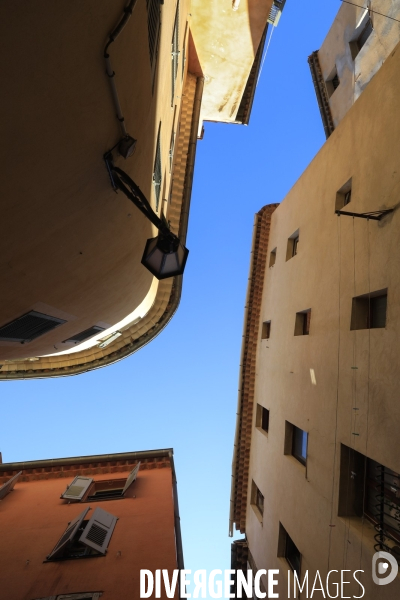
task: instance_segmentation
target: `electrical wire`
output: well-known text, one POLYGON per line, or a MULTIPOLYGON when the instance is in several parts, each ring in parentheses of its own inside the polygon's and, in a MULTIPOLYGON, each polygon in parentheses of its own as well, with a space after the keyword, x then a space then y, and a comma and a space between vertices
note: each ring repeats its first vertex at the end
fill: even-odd
POLYGON ((275 27, 273 26, 267 45, 262 61, 259 74, 257 80, 257 86, 260 79, 263 67, 268 51, 272 37, 275 27))
POLYGON ((382 16, 400 23, 400 20, 385 14, 379 12, 372 9, 368 7, 359 5, 349 1, 350 0, 340 0, 344 3, 355 6, 359 8, 366 9, 367 7, 369 11, 375 14, 382 16))

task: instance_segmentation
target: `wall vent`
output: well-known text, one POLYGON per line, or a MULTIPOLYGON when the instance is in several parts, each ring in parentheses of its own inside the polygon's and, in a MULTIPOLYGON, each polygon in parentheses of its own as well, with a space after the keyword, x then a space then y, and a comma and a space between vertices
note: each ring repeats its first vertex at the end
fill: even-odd
POLYGON ((0 328, 0 341, 7 341, 24 343, 29 342, 61 325, 67 321, 61 319, 34 311, 30 311, 24 315, 5 325, 0 328))
POLYGON ((88 339, 92 337, 98 333, 104 331, 104 328, 97 326, 93 326, 81 332, 76 334, 69 338, 63 341, 63 343, 69 342, 78 343, 79 343, 88 339))

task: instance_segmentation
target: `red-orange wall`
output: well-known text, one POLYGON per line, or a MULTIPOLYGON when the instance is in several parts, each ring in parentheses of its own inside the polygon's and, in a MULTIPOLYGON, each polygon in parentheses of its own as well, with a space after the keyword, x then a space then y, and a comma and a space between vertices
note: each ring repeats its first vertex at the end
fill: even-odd
MULTIPOLYGON (((139 599, 139 572, 142 567, 149 570, 162 569, 177 569, 175 545, 172 475, 170 467, 140 470, 128 498, 91 503, 92 510, 98 506, 119 518, 110 541, 106 556, 92 558, 43 563, 72 519, 76 517, 89 503, 67 503, 59 498, 73 478, 53 479, 17 483, 14 490, 0 502, 0 600, 31 600, 57 594, 102 591, 104 600, 139 599)), ((129 474, 130 469, 124 472, 92 476, 95 480, 125 477, 129 474)))

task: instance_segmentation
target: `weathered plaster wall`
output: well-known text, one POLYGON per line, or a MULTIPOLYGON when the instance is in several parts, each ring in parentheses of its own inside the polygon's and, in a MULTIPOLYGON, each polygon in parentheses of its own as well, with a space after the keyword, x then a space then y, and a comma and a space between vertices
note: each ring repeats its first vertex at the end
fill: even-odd
MULTIPOLYGON (((66 528, 68 523, 87 507, 87 503, 69 503, 59 498, 76 473, 71 467, 71 477, 46 479, 46 473, 39 473, 29 481, 17 483, 14 490, 0 503, 0 598, 7 600, 32 600, 58 594, 91 591, 103 591, 104 600, 119 600, 123 598, 139 598, 139 572, 140 568, 173 570, 177 568, 176 560, 171 469, 166 464, 154 465, 153 469, 140 469, 129 498, 121 500, 113 500, 91 503, 92 510, 98 506, 119 518, 110 541, 107 554, 103 557, 43 563, 46 557, 52 550, 66 528)), ((131 468, 114 467, 107 469, 84 469, 82 473, 96 480, 121 478, 128 475, 131 468)))
MULTIPOLYGON (((341 443, 353 448, 399 473, 400 467, 398 444, 400 417, 398 398, 400 363, 399 345, 400 333, 400 215, 398 209, 380 222, 334 215, 336 192, 352 177, 352 199, 347 209, 358 213, 398 206, 400 191, 399 149, 400 121, 398 102, 400 95, 400 50, 398 46, 328 140, 272 216, 268 251, 277 248, 276 264, 265 272, 261 322, 271 319, 271 338, 259 342, 256 378, 255 401, 271 411, 267 436, 253 427, 250 464, 246 529, 250 550, 259 569, 278 568, 285 574, 289 567, 285 560, 277 557, 279 522, 283 525, 302 554, 302 575, 309 568, 311 577, 318 568, 323 576, 327 569, 364 569, 368 600, 391 600, 400 594, 400 578, 388 586, 372 586, 371 563, 375 531, 369 522, 338 517, 338 491, 341 443), (387 322, 384 329, 350 331, 352 297, 357 295, 388 288, 387 322), (292 457, 284 455, 285 420, 309 433, 307 469, 292 457), (310 308, 312 312, 309 336, 294 336, 295 313, 310 308), (249 503, 252 479, 265 497, 262 523, 249 503), (299 228, 298 255, 286 261, 287 240, 299 228), (316 386, 311 383, 310 368, 315 370, 316 386), (359 408, 355 419, 354 405, 359 408)), ((360 593, 356 587, 347 586, 347 595, 360 593)), ((283 598, 287 594, 285 584, 279 589, 283 598)))
POLYGON ((318 53, 320 63, 324 79, 328 80, 336 67, 339 78, 340 84, 331 96, 329 101, 335 126, 338 124, 366 87, 400 40, 400 0, 373 0, 370 7, 377 13, 372 13, 373 31, 368 40, 353 60, 350 44, 358 38, 366 23, 367 15, 361 20, 365 10, 345 3, 342 4, 332 25, 318 53), (378 12, 398 20, 398 21, 377 14, 378 12))

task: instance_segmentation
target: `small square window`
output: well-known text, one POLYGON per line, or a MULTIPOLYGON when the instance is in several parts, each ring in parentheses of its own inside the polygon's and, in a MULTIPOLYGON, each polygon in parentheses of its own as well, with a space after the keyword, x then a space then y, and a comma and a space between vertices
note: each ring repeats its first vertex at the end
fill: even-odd
POLYGON ((268 432, 269 424, 269 410, 262 406, 258 404, 257 403, 256 423, 256 427, 264 431, 264 432, 268 432))
POLYGON ((298 254, 299 242, 299 230, 298 230, 292 234, 288 239, 287 249, 286 260, 287 261, 292 258, 298 254))
POLYGON ((387 289, 378 291, 353 298, 352 303, 352 309, 350 330, 378 328, 385 328, 386 324, 387 302, 387 289))
POLYGON ((311 309, 310 309, 296 313, 295 325, 294 336, 305 335, 309 335, 310 330, 311 314, 311 309))
POLYGON ((262 339, 268 339, 270 338, 271 328, 271 321, 264 321, 262 325, 262 339))
POLYGON ((331 97, 340 84, 340 79, 339 79, 336 66, 335 67, 326 81, 326 86, 327 92, 329 97, 331 97))
POLYGON ((282 557, 286 559, 291 569, 295 572, 300 576, 301 566, 301 555, 297 547, 283 526, 279 524, 278 556, 282 557))
POLYGON ((270 256, 269 267, 275 266, 274 265, 276 261, 276 256, 277 248, 275 248, 275 249, 271 251, 270 256))
POLYGON ((308 433, 287 421, 285 423, 285 439, 284 454, 293 456, 297 460, 305 466, 307 461, 308 433))
POLYGON ((335 211, 341 210, 351 202, 352 194, 352 179, 350 178, 340 189, 336 194, 335 211))
POLYGON ((255 483, 252 480, 251 501, 252 507, 257 509, 256 512, 258 511, 258 516, 261 517, 263 516, 264 506, 264 497, 255 483))

